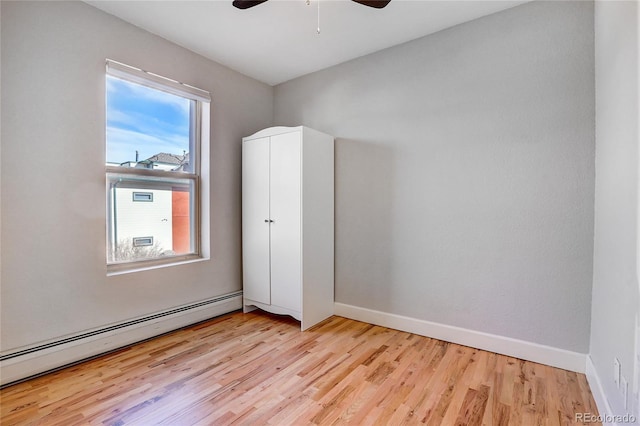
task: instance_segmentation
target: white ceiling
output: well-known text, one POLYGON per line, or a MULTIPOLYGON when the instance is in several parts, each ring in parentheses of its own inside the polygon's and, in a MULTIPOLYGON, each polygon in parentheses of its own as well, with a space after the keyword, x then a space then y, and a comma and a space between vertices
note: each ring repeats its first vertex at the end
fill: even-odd
POLYGON ((231 0, 185 1, 101 1, 87 0, 86 2, 117 17, 260 81, 273 85, 364 55, 436 32, 440 30, 527 2, 508 0, 493 1, 473 0, 469 1, 449 0, 437 1, 415 0, 393 0, 385 9, 373 9, 348 0, 320 0, 320 34, 317 34, 318 0, 311 0, 309 5, 303 0, 271 0, 248 10, 240 10, 232 6, 231 0))

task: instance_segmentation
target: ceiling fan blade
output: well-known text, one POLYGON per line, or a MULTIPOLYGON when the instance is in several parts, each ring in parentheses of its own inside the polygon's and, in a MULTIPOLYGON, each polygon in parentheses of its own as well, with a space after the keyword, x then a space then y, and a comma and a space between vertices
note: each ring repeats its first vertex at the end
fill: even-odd
POLYGON ((379 9, 383 8, 389 4, 391 0, 353 0, 354 2, 371 7, 379 9))
POLYGON ((237 8, 240 9, 247 9, 258 5, 267 1, 268 0, 234 0, 232 4, 237 8))

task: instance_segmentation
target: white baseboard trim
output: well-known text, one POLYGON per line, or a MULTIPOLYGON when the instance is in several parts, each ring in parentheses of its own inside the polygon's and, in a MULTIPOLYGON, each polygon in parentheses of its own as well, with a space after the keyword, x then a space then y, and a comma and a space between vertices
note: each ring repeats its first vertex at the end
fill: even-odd
POLYGON ((242 292, 239 292, 171 309, 163 312, 159 312, 122 323, 111 325, 103 329, 92 330, 72 336, 65 336, 64 343, 49 342, 48 345, 40 345, 35 348, 21 348, 2 355, 4 359, 0 360, 0 385, 4 385, 104 353, 186 326, 237 310, 242 309, 242 292))
POLYGON ((399 330, 501 354, 585 374, 587 356, 588 355, 516 339, 413 318, 335 302, 335 315, 399 330))
POLYGON ((602 418, 602 425, 610 425, 617 426, 619 423, 608 421, 614 418, 611 414, 613 411, 606 397, 602 383, 590 356, 587 356, 586 363, 586 370, 585 374, 597 407, 599 412, 599 416, 602 418))

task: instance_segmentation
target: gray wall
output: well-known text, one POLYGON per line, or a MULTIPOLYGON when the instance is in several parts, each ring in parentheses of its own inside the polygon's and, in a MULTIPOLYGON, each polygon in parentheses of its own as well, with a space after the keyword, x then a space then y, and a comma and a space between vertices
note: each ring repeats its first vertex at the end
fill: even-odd
POLYGON ((80 2, 2 2, 1 40, 2 70, 2 161, 1 165, 2 197, 1 343, 4 350, 131 318, 241 289, 240 204, 240 176, 241 137, 272 124, 273 88, 246 77, 80 2), (105 227, 104 124, 105 58, 110 58, 207 89, 212 92, 211 139, 211 261, 107 278, 105 263, 105 227))
POLYGON ((605 394, 615 413, 620 414, 632 411, 624 409, 623 400, 613 381, 613 361, 616 356, 621 361, 622 375, 628 380, 631 395, 635 375, 635 387, 637 392, 640 364, 634 369, 634 344, 636 323, 640 327, 640 290, 637 272, 639 255, 638 246, 638 189, 638 147, 639 139, 638 122, 640 101, 638 76, 639 44, 638 37, 640 14, 637 2, 601 2, 595 4, 596 131, 595 231, 592 323, 590 355, 602 384, 605 394))
POLYGON ((515 338, 584 353, 589 349, 593 244, 594 165, 594 79, 593 4, 589 2, 533 2, 275 86, 275 125, 305 125, 336 135, 336 300, 342 303, 515 338))

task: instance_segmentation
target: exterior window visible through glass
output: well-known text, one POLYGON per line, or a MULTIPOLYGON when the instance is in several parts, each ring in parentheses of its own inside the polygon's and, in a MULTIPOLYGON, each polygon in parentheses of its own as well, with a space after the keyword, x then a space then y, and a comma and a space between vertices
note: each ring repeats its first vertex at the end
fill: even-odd
POLYGON ((141 202, 153 202, 153 193, 151 192, 133 192, 132 196, 132 200, 134 201, 141 202))
POLYGON ((138 237, 133 239, 133 246, 135 247, 148 246, 152 246, 153 244, 153 237, 138 237))
POLYGON ((199 252, 198 241, 199 136, 198 125, 201 119, 200 101, 186 96, 180 96, 169 90, 165 91, 157 82, 149 85, 138 84, 140 78, 132 78, 137 82, 107 74, 106 81, 106 165, 108 214, 107 233, 107 263, 110 265, 144 261, 155 261, 192 255, 197 256, 199 252))

